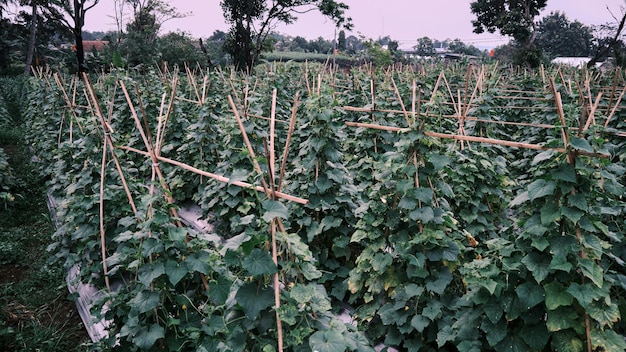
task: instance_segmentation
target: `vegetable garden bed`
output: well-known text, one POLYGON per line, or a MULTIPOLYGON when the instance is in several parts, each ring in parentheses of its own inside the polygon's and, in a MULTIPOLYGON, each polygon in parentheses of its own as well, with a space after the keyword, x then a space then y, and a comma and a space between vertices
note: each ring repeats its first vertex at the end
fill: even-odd
POLYGON ((345 72, 318 65, 277 64, 259 67, 254 76, 225 71, 197 72, 155 72, 141 76, 118 72, 83 80, 43 74, 30 84, 30 141, 43 163, 40 171, 50 179, 50 188, 59 205, 55 255, 69 267, 80 267, 79 280, 102 289, 102 299, 93 302, 92 317, 109 321, 109 335, 101 343, 126 350, 151 349, 225 351, 367 351, 380 342, 399 350, 611 350, 624 350, 624 290, 626 286, 624 241, 624 94, 626 87, 622 71, 518 71, 496 66, 442 66, 406 67, 374 72, 364 67, 345 72), (181 202, 195 202, 215 226, 209 233, 182 225, 179 212, 181 202), (353 325, 336 318, 343 302, 354 307, 353 325), (110 289, 112 280, 125 283, 118 291, 110 289))

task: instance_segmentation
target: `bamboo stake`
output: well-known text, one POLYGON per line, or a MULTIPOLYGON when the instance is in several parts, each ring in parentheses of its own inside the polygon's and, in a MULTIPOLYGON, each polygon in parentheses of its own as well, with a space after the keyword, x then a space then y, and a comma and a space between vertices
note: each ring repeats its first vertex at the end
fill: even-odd
POLYGON ((229 96, 229 102, 232 110, 236 119, 246 145, 252 161, 253 165, 255 169, 261 177, 261 181, 263 186, 263 190, 269 198, 270 196, 269 189, 268 185, 263 177, 263 173, 261 168, 256 158, 254 150, 250 142, 242 121, 238 111, 231 96, 229 96))
POLYGON ((113 153, 114 145, 110 135, 113 131, 109 124, 105 121, 99 106, 98 101, 92 86, 91 85, 88 76, 84 72, 84 82, 85 82, 91 98, 95 103, 94 105, 96 113, 100 121, 106 143, 108 143, 110 148, 112 152, 112 157, 116 166, 117 171, 128 199, 130 205, 135 215, 138 213, 135 203, 129 188, 123 173, 117 156, 113 153))
POLYGON ((104 190, 105 184, 106 162, 107 151, 108 149, 106 141, 102 144, 102 159, 100 185, 100 191, 99 198, 100 196, 99 207, 99 221, 100 239, 101 251, 102 265, 105 283, 105 285, 108 291, 111 292, 111 288, 109 279, 108 274, 108 267, 106 261, 107 256, 106 251, 106 234, 104 224, 104 190))
POLYGON ((269 171, 272 184, 275 178, 275 172, 274 167, 276 159, 275 156, 275 136, 276 114, 276 110, 277 90, 278 89, 274 88, 272 96, 272 101, 270 117, 270 123, 269 156, 269 164, 270 168, 269 171))
POLYGON ((620 68, 616 67, 614 75, 614 79, 613 83, 609 97, 609 99, 606 110, 605 114, 608 114, 611 110, 613 99, 615 98, 615 94, 620 68))
POLYGON ((622 91, 615 104, 611 112, 608 116, 604 124, 604 128, 607 128, 609 123, 614 115, 616 110, 619 106, 625 93, 626 93, 626 86, 625 86, 622 91))
POLYGON ((407 124, 407 127, 411 126, 408 113, 406 110, 402 97, 399 91, 395 82, 394 78, 392 76, 391 81, 398 101, 400 105, 407 124))
POLYGON ((162 130, 159 138, 156 142, 156 151, 159 155, 163 144, 165 134, 165 130, 173 109, 177 87, 178 81, 178 76, 174 76, 172 84, 172 90, 170 94, 170 100, 163 124, 162 130))
POLYGON ((591 123, 595 121, 594 117, 596 109, 598 108, 599 103, 602 96, 602 92, 599 92, 598 94, 595 102, 591 108, 586 122, 581 132, 582 134, 582 131, 586 131, 590 126, 591 123))
POLYGON ((416 123, 416 111, 419 111, 419 109, 416 110, 416 98, 417 100, 417 104, 419 104, 419 98, 416 97, 417 86, 416 81, 417 80, 413 79, 412 86, 412 98, 411 111, 412 115, 413 123, 416 123))
MULTIPOLYGON (((141 122, 134 107, 134 105, 124 83, 120 79, 120 84, 125 96, 133 118, 135 120, 135 124, 140 135, 148 152, 154 169, 159 179, 160 184, 164 189, 170 191, 158 163, 157 153, 154 149, 159 150, 160 143, 157 141, 157 146, 153 148, 142 128, 141 122)), ((164 196, 169 204, 174 204, 174 199, 170 196, 169 192, 165 192, 164 196)), ((175 208, 171 206, 170 211, 175 218, 179 218, 178 214, 175 208)), ((183 226, 179 221, 178 226, 183 226)), ((176 81, 176 76, 173 80, 176 81)))
POLYGON ((287 138, 284 148, 282 159, 277 191, 278 189, 279 193, 282 188, 283 181, 286 167, 288 150, 289 150, 290 143, 295 127, 295 121, 299 100, 299 90, 295 96, 291 116, 287 138))
POLYGON ((564 144, 564 148, 567 148, 569 143, 569 138, 566 129, 566 125, 565 116, 564 112, 560 93, 557 89, 553 78, 550 78, 550 84, 554 95, 557 112, 559 116, 561 123, 562 127, 561 131, 564 144))
MULTIPOLYGON (((265 193, 265 188, 241 181, 233 181, 229 178, 205 171, 199 169, 184 163, 168 158, 161 156, 157 156, 158 161, 173 165, 202 176, 208 177, 224 183, 231 184, 244 188, 256 190, 265 193)), ((276 197, 300 204, 307 204, 309 200, 290 195, 278 191, 274 193, 276 197)), ((138 149, 126 146, 117 146, 116 148, 118 149, 132 152, 149 157, 150 153, 138 149)))

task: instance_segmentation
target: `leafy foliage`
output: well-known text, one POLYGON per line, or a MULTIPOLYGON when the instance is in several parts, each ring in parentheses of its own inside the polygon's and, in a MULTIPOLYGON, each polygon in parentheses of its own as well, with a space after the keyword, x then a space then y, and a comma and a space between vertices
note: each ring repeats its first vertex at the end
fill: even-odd
MULTIPOLYGON (((578 130, 582 111, 575 85, 556 85, 562 96, 566 129, 553 109, 553 96, 544 90, 544 79, 537 73, 488 67, 477 88, 463 126, 466 135, 483 136, 562 150, 539 150, 473 143, 453 144, 432 135, 459 133, 459 120, 449 118, 458 108, 440 86, 443 73, 452 91, 474 92, 473 67, 435 65, 423 71, 327 71, 321 65, 260 65, 254 76, 214 70, 202 78, 150 72, 138 77, 115 72, 100 77, 93 86, 107 111, 117 155, 138 212, 132 212, 113 161, 102 166, 102 126, 82 95, 70 108, 58 87, 43 79, 29 81, 28 119, 32 133, 29 142, 40 152, 41 172, 50 179, 50 189, 61 204, 54 256, 68 266, 81 265, 81 280, 105 287, 105 278, 125 284, 104 296, 92 313, 111 322, 108 343, 126 350, 152 349, 225 351, 232 350, 278 350, 277 320, 282 322, 286 350, 367 351, 376 343, 407 350, 581 350, 588 340, 594 349, 623 350, 624 272, 624 176, 623 137, 597 126, 578 130), (125 96, 116 88, 120 83, 137 88, 129 94, 151 132, 156 130, 164 110, 169 113, 161 155, 230 179, 226 183, 162 163, 156 165, 128 148, 145 149, 125 96), (200 205, 215 227, 208 234, 180 225, 173 211, 188 199, 200 205), (274 199, 255 189, 240 187, 240 181, 261 186, 261 180, 287 194, 308 199, 305 205, 274 199), (421 96, 418 114, 407 113, 414 80, 421 96), (104 233, 102 237, 98 218, 102 169, 104 173, 104 233), (345 307, 348 302, 355 326, 339 320, 337 312, 345 307), (357 123, 380 124, 397 130, 373 130, 357 123), (277 115, 274 136, 270 136, 270 113, 277 115), (165 176, 163 182, 152 176, 157 165, 165 176), (285 163, 284 175, 273 169, 272 154, 276 165, 285 163), (108 271, 104 273, 101 254, 104 249, 108 271), (269 138, 273 137, 275 154, 269 153, 269 138), (532 98, 533 110, 520 110, 532 98), (242 124, 235 121, 231 98, 242 124), (279 287, 279 307, 273 289, 279 287), (276 257, 270 249, 275 236, 276 257)), ((571 79, 587 79, 593 93, 614 78, 598 75, 593 80, 572 70, 571 79)), ((623 129, 622 115, 613 126, 623 129)))

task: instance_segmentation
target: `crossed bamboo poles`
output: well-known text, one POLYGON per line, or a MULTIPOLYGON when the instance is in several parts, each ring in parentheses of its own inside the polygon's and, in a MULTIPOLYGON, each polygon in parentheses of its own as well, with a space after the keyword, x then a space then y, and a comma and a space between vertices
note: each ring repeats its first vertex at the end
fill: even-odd
MULTIPOLYGON (((266 140, 266 153, 268 157, 268 170, 267 181, 250 142, 241 117, 232 97, 228 96, 229 103, 241 132, 255 170, 261 177, 261 186, 239 181, 232 180, 226 177, 198 169, 182 162, 161 156, 161 151, 164 141, 165 130, 171 115, 173 104, 176 99, 176 88, 178 80, 174 77, 172 90, 167 108, 165 102, 165 93, 162 98, 161 113, 158 119, 157 129, 155 139, 151 134, 144 114, 143 122, 139 117, 133 101, 123 80, 117 82, 122 89, 134 120, 136 129, 140 135, 146 150, 142 150, 127 146, 115 146, 110 134, 115 133, 111 127, 112 105, 107 119, 101 110, 98 98, 90 81, 85 74, 84 78, 90 104, 99 120, 104 137, 102 158, 100 192, 100 205, 99 209, 101 249, 103 272, 107 289, 111 290, 108 274, 106 248, 106 239, 104 225, 104 194, 105 172, 107 161, 107 156, 110 152, 114 161, 129 202, 136 217, 138 218, 138 211, 114 150, 119 149, 139 154, 149 158, 152 164, 152 180, 149 194, 155 194, 154 182, 157 178, 162 188, 168 189, 167 183, 159 166, 159 162, 170 164, 185 170, 223 182, 263 192, 271 200, 283 199, 301 204, 307 204, 308 200, 281 192, 284 178, 288 153, 291 139, 295 126, 295 121, 299 100, 296 92, 291 113, 288 135, 283 151, 282 162, 279 168, 279 177, 276 182, 276 164, 275 141, 276 109, 277 89, 273 90, 270 123, 269 143, 266 140)), ((283 352, 284 346, 282 330, 282 323, 278 311, 280 307, 280 283, 279 273, 275 272, 273 279, 278 339, 278 350, 283 352)), ((277 230, 287 233, 280 218, 275 218, 270 221, 270 232, 272 256, 274 263, 278 268, 278 255, 276 235, 277 230)), ((174 202, 169 193, 165 192, 166 200, 170 203, 174 202)), ((179 218, 174 207, 170 208, 173 218, 179 218)), ((143 111, 143 106, 138 90, 136 89, 137 98, 143 111)), ((197 102, 202 105, 204 98, 204 90, 201 98, 197 102)), ((203 279, 204 286, 208 288, 205 277, 203 279)), ((152 214, 150 204, 148 216, 152 214)), ((177 226, 182 226, 181 222, 177 222, 177 226)))
MULTIPOLYGON (((189 79, 197 100, 176 97, 177 76, 173 76, 172 91, 167 104, 165 92, 161 102, 161 108, 155 139, 150 133, 139 91, 135 88, 140 107, 143 112, 143 122, 139 117, 127 88, 122 80, 116 83, 113 94, 119 86, 124 93, 137 129, 140 134, 146 150, 123 146, 115 146, 110 135, 114 133, 110 125, 114 106, 112 98, 106 117, 101 109, 98 98, 87 76, 84 77, 88 107, 98 118, 103 132, 103 144, 100 201, 100 229, 103 270, 107 289, 110 289, 106 259, 106 245, 104 227, 104 188, 105 168, 109 151, 133 211, 137 215, 137 209, 114 150, 118 149, 136 153, 149 158, 152 163, 152 181, 158 179, 163 187, 168 188, 158 163, 166 163, 209 178, 265 193, 268 199, 282 199, 306 205, 308 200, 281 192, 290 140, 293 132, 299 96, 295 97, 290 121, 287 141, 284 148, 279 178, 276 183, 275 127, 276 121, 276 90, 273 91, 269 139, 266 143, 266 151, 268 162, 268 171, 267 180, 261 176, 261 186, 244 182, 231 180, 229 178, 196 168, 184 163, 161 155, 165 131, 176 99, 203 105, 206 99, 207 77, 205 76, 201 90, 195 80, 189 79)), ((438 138, 458 140, 464 142, 476 142, 531 149, 544 150, 548 149, 563 152, 567 151, 568 139, 562 102, 553 77, 549 83, 555 98, 555 108, 561 121, 561 126, 528 124, 484 120, 467 116, 473 99, 481 92, 484 69, 478 78, 470 96, 468 91, 470 74, 468 69, 464 96, 461 99, 461 90, 457 90, 456 99, 442 71, 434 88, 438 89, 441 82, 445 84, 455 110, 455 116, 459 121, 458 135, 426 131, 422 131, 425 135, 438 138), (503 123, 548 128, 561 128, 564 147, 546 147, 539 145, 481 137, 466 136, 463 123, 471 120, 482 122, 503 123)), ((343 107, 348 111, 370 112, 381 111, 401 113, 404 117, 408 127, 404 128, 385 125, 345 122, 350 126, 400 132, 409 131, 415 123, 428 113, 421 113, 421 92, 413 79, 411 112, 407 111, 393 76, 391 82, 397 99, 401 107, 399 111, 377 109, 375 105, 370 108, 343 107)), ((236 98, 239 102, 248 100, 237 98, 235 87, 231 85, 235 99, 229 95, 228 100, 241 132, 256 172, 263 177, 264 173, 258 162, 235 103, 236 98)), ((589 108, 584 125, 578 128, 579 134, 585 131, 595 122, 594 115, 598 108, 602 92, 593 101, 589 87, 591 78, 587 78, 585 85, 588 91, 583 97, 589 108)), ((68 94, 62 81, 54 74, 56 83, 61 89, 69 110, 74 114, 70 120, 70 137, 73 121, 78 121, 73 109, 76 105, 77 85, 73 84, 70 88, 73 92, 68 94)), ((608 125, 617 110, 626 91, 626 87, 622 90, 617 99, 613 100, 616 95, 617 78, 610 93, 611 99, 606 111, 611 111, 603 126, 608 125)), ((277 218, 270 222, 270 233, 272 244, 272 258, 277 265, 276 231, 285 232, 281 219, 277 218)), ((307 75, 307 85, 310 93, 320 93, 322 75, 318 74, 315 84, 309 84, 307 75)), ((275 301, 276 309, 280 307, 279 273, 274 274, 275 301)), ((276 312, 279 341, 279 351, 283 350, 282 324, 280 318, 276 312)), ((606 158, 605 154, 577 151, 577 154, 606 158)), ((371 85, 372 99, 374 103, 375 87, 372 79, 371 85)), ((412 158, 417 167, 419 161, 417 156, 413 154, 412 158)), ((243 113, 247 114, 249 108, 244 102, 243 113)), ((416 186, 419 187, 419 179, 416 172, 416 186)), ((165 193, 169 203, 174 200, 165 193)), ((172 207, 173 217, 178 218, 172 207)), ((250 90, 246 88, 244 94, 248 94, 250 90)), ((150 192, 155 192, 152 185, 150 192)), ((561 81, 566 79, 561 75, 561 81)))

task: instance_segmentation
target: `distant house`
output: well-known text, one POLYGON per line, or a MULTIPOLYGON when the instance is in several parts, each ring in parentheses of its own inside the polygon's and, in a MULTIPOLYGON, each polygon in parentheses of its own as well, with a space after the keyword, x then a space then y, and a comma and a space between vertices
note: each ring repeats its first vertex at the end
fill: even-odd
MULTIPOLYGON (((109 45, 109 41, 94 40, 92 41, 83 41, 83 48, 85 52, 89 52, 94 51, 99 52, 105 49, 109 45)), ((76 47, 75 45, 71 45, 71 49, 76 52, 76 47)))

